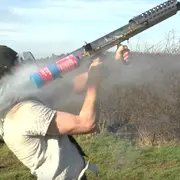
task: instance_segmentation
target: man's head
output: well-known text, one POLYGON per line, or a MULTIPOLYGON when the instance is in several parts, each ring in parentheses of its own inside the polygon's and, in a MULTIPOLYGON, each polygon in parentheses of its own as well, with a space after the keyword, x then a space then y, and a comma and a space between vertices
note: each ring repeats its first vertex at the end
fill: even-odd
POLYGON ((1 79, 3 75, 10 72, 11 68, 15 67, 15 66, 18 61, 17 60, 17 52, 16 52, 12 49, 4 45, 0 45, 0 77, 1 79))

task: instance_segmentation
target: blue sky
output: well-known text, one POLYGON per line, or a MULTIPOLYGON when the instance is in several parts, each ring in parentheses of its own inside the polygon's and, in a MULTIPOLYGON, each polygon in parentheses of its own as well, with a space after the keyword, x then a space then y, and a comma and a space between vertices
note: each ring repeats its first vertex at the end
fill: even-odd
MULTIPOLYGON (((0 11, 0 41, 1 43, 12 47, 19 52, 30 50, 37 57, 51 55, 52 53, 59 54, 69 52, 83 45, 85 41, 90 42, 128 23, 129 19, 163 2, 162 0, 5 0, 1 2, 0 11)), ((132 49, 135 48, 137 43, 141 43, 142 47, 146 42, 150 44, 157 43, 164 39, 166 33, 173 29, 175 30, 177 36, 180 37, 180 11, 177 15, 132 38, 129 42, 132 49)))

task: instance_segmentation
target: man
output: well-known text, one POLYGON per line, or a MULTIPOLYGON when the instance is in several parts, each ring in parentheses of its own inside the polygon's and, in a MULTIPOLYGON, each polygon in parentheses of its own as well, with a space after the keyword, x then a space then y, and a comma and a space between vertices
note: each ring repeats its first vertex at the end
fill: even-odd
MULTIPOLYGON (((92 63, 89 68, 88 72, 74 78, 72 82, 75 91, 81 92, 84 88, 86 95, 80 113, 76 115, 69 113, 55 110, 49 107, 35 99, 30 98, 14 104, 6 113, 4 117, 1 117, 2 136, 6 144, 9 148, 24 165, 30 169, 31 173, 36 176, 39 180, 85 180, 86 178, 84 172, 88 166, 83 157, 83 152, 82 150, 72 136, 78 134, 87 134, 95 131, 97 123, 97 116, 98 112, 96 108, 98 98, 98 88, 102 79, 100 69, 102 62, 98 57, 92 63)), ((4 48, 1 52, 1 67, 1 79, 14 68, 16 64, 17 54, 11 48, 3 47, 4 48)), ((127 60, 128 56, 127 47, 120 46, 116 52, 115 57, 116 61, 123 59, 127 60)))

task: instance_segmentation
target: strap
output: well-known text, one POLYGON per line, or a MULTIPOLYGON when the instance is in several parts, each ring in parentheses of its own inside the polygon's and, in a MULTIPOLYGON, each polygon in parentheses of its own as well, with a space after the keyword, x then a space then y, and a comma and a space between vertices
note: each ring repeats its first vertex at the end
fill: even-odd
MULTIPOLYGON (((89 170, 95 174, 96 174, 97 177, 98 173, 98 170, 96 166, 96 165, 89 163, 89 161, 86 163, 85 159, 83 158, 85 163, 85 165, 84 170, 83 168, 78 178, 78 180, 86 180, 86 176, 85 173, 88 169, 89 170)), ((82 149, 78 143, 73 136, 68 135, 69 139, 71 142, 72 143, 75 145, 79 152, 82 156, 83 157, 83 156, 88 157, 82 149)))
POLYGON ((79 176, 78 175, 78 180, 83 180, 84 175, 85 177, 85 173, 88 169, 89 170, 95 174, 97 177, 98 175, 98 171, 97 167, 93 164, 90 164, 89 161, 88 161, 84 169, 82 169, 82 170, 79 176))
POLYGON ((73 143, 75 145, 79 152, 82 156, 88 157, 85 153, 81 147, 78 143, 73 136, 68 135, 68 137, 72 144, 73 143))

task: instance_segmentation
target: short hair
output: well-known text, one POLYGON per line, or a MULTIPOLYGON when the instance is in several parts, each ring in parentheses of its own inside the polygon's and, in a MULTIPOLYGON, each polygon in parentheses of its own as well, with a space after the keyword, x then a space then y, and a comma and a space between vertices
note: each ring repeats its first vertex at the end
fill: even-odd
POLYGON ((0 45, 0 79, 4 73, 9 72, 12 67, 15 66, 16 60, 17 62, 17 57, 18 53, 9 47, 8 47, 4 45, 0 45))

